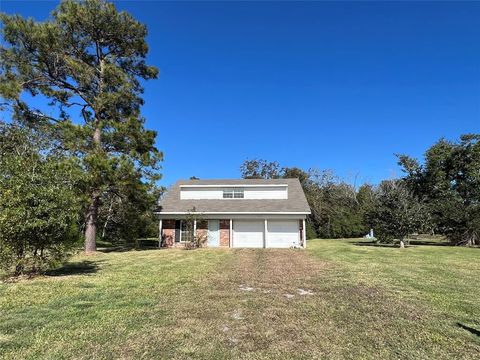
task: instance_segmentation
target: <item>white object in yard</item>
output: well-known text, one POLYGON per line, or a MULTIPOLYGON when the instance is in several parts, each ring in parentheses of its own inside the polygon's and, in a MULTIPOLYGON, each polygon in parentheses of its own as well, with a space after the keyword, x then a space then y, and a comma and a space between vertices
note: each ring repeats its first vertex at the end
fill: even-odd
POLYGON ((242 285, 239 286, 239 289, 243 291, 252 291, 256 290, 252 287, 247 286, 242 284, 242 285))
POLYGON ((301 295, 311 295, 315 294, 310 290, 307 290, 299 288, 298 290, 297 288, 297 290, 300 296, 301 295))
POLYGON ((242 320, 245 318, 241 315, 240 311, 237 310, 236 309, 232 315, 232 318, 236 320, 242 320))
POLYGON ((375 239, 373 229, 370 229, 370 230, 368 234, 364 236, 364 238, 371 239, 375 239))

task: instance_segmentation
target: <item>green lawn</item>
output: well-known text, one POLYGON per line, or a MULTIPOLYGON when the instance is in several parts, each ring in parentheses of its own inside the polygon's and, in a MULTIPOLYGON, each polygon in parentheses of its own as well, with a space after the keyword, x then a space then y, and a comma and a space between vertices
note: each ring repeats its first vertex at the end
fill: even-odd
POLYGON ((7 359, 72 358, 78 359, 223 358, 261 359, 296 358, 480 358, 480 249, 440 246, 414 246, 403 250, 389 247, 375 247, 349 240, 316 240, 309 242, 307 251, 299 250, 156 250, 101 253, 90 257, 78 256, 66 267, 48 275, 29 280, 0 284, 0 357, 7 359))

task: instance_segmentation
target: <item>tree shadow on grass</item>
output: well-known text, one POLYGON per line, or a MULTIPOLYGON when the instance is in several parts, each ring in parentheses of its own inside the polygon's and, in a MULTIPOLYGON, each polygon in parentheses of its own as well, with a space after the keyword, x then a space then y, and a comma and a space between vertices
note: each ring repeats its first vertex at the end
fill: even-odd
POLYGON ((43 275, 56 277, 57 276, 85 275, 96 273, 100 269, 99 264, 104 261, 102 260, 93 261, 86 260, 79 262, 74 262, 68 263, 61 267, 56 269, 48 271, 43 275))
POLYGON ((102 248, 98 248, 97 251, 100 252, 104 253, 117 252, 140 251, 153 250, 165 250, 168 249, 164 247, 160 248, 157 246, 153 247, 148 247, 144 246, 140 247, 130 246, 116 246, 114 247, 102 248))
MULTIPOLYGON (((455 246, 455 245, 449 242, 444 241, 444 242, 435 241, 421 240, 410 240, 410 242, 405 245, 406 248, 410 247, 423 246, 455 246)), ((383 247, 386 248, 399 248, 399 247, 398 243, 381 243, 369 241, 365 241, 365 242, 360 241, 358 242, 353 242, 354 245, 359 246, 383 247)))
POLYGON ((149 250, 159 250, 165 248, 159 248, 158 242, 158 238, 142 238, 131 242, 120 241, 115 243, 103 242, 103 246, 99 246, 97 250, 99 252, 105 253, 116 252, 140 251, 149 250))
POLYGON ((97 251, 102 253, 119 252, 125 252, 130 251, 134 248, 133 247, 125 246, 110 246, 112 247, 98 248, 97 247, 97 251))
POLYGON ((361 246, 374 247, 393 248, 398 248, 398 246, 394 244, 381 243, 371 242, 353 242, 352 244, 356 246, 361 246))
POLYGON ((410 245, 429 246, 455 246, 455 245, 447 241, 439 241, 421 240, 411 240, 410 243, 410 245))
POLYGON ((461 328, 479 337, 480 337, 480 330, 478 330, 474 328, 470 327, 459 322, 457 322, 456 325, 461 328))

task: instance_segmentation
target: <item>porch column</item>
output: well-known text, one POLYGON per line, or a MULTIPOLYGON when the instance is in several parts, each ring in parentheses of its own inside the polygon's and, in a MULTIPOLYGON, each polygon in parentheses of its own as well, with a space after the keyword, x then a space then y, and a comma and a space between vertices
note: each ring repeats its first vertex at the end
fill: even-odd
POLYGON ((233 232, 233 221, 231 218, 229 221, 229 247, 232 248, 233 232))
POLYGON ((306 222, 304 218, 303 220, 302 229, 303 245, 302 243, 304 249, 305 247, 306 249, 306 222))
POLYGON ((159 248, 161 247, 162 239, 162 219, 160 219, 159 222, 159 242, 158 246, 159 248))
POLYGON ((195 240, 197 236, 197 221, 198 220, 194 219, 193 234, 193 240, 195 240))
POLYGON ((264 221, 264 248, 267 248, 267 244, 268 230, 268 221, 266 218, 264 221))

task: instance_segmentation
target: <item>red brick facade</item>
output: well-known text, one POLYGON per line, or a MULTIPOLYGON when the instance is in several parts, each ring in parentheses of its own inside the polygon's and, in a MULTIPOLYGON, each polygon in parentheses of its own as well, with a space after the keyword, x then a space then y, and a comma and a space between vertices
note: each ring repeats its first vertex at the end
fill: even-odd
POLYGON ((169 220, 163 220, 162 223, 162 246, 165 247, 171 247, 175 245, 175 225, 176 221, 168 219, 169 220))
POLYGON ((198 221, 197 224, 197 231, 196 229, 197 234, 197 238, 201 240, 200 241, 202 244, 202 246, 206 246, 207 242, 208 230, 208 221, 198 221))
POLYGON ((230 221, 232 220, 220 220, 220 246, 223 247, 229 247, 230 245, 230 221))
MULTIPOLYGON (((162 222, 162 247, 173 247, 184 246, 184 243, 175 243, 176 225, 176 219, 164 219, 162 222)), ((230 247, 230 220, 219 220, 220 230, 219 229, 220 245, 222 247, 230 247)), ((202 243, 206 246, 207 245, 208 227, 208 221, 197 221, 197 236, 202 239, 202 243)))

